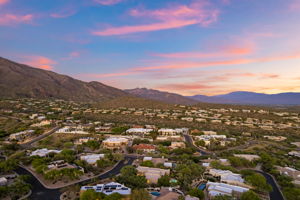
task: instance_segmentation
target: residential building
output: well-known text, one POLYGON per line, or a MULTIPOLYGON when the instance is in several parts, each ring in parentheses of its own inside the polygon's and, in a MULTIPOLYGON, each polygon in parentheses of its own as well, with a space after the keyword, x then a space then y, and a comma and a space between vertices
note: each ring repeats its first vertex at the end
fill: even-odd
POLYGON ((27 137, 31 136, 35 131, 33 130, 24 130, 26 131, 17 132, 19 133, 10 134, 9 136, 9 140, 15 140, 19 141, 23 140, 27 137))
POLYGON ((104 158, 105 155, 103 154, 85 154, 87 155, 82 155, 81 154, 80 159, 85 161, 89 164, 93 165, 96 164, 97 160, 99 160, 103 158, 104 158))
POLYGON ((146 153, 155 152, 156 147, 154 145, 146 144, 137 144, 139 145, 134 145, 133 148, 134 149, 138 151, 139 151, 139 150, 144 152, 146 153))
POLYGON ((212 176, 219 177, 220 177, 221 182, 223 182, 231 184, 240 185, 244 183, 244 180, 240 174, 237 174, 232 172, 228 170, 211 169, 210 168, 209 172, 212 176))
POLYGON ((104 195, 109 195, 114 193, 118 193, 122 195, 130 195, 131 193, 131 189, 119 183, 115 182, 110 182, 112 183, 102 184, 98 184, 94 186, 82 186, 80 192, 83 192, 87 190, 95 190, 96 192, 100 192, 106 194, 104 195))
POLYGON ((156 184, 159 178, 164 175, 169 175, 170 173, 170 169, 151 168, 149 167, 138 166, 137 169, 138 173, 145 176, 148 182, 148 183, 152 183, 156 184))
POLYGON ((110 126, 98 126, 100 127, 95 127, 95 131, 99 133, 111 133, 112 129, 110 126))
POLYGON ((0 177, 0 186, 4 186, 7 185, 8 181, 5 177, 0 177))
POLYGON ((296 169, 289 167, 282 167, 278 166, 276 167, 278 171, 279 171, 281 175, 285 175, 291 177, 293 179, 293 183, 297 185, 300 185, 300 171, 296 169))
POLYGON ((171 146, 170 147, 174 149, 177 148, 185 148, 185 146, 186 146, 184 142, 171 142, 171 146))
POLYGON ((62 151, 60 150, 49 150, 46 148, 42 148, 44 149, 38 149, 34 151, 31 152, 30 156, 37 156, 44 157, 50 153, 59 153, 62 151))
POLYGON ((72 169, 77 169, 83 172, 84 172, 84 169, 81 167, 74 164, 70 164, 66 162, 63 160, 56 160, 58 161, 54 161, 48 164, 50 165, 47 166, 49 170, 53 170, 54 169, 59 170, 67 168, 72 169))
POLYGON ((127 138, 123 137, 112 137, 108 138, 102 142, 103 146, 106 148, 112 149, 116 148, 120 148, 124 146, 128 145, 128 141, 129 141, 127 138))
POLYGON ((279 142, 282 141, 286 140, 286 137, 280 136, 264 136, 264 138, 275 141, 279 142))
POLYGON ((127 130, 126 131, 127 134, 146 135, 150 134, 153 130, 154 129, 140 128, 131 128, 127 130))
POLYGON ((80 145, 87 142, 91 140, 94 140, 94 138, 90 137, 83 137, 78 139, 73 143, 76 145, 80 145))
POLYGON ((235 157, 243 158, 249 161, 252 161, 260 159, 261 158, 257 155, 247 154, 234 154, 235 157))
POLYGON ((288 155, 298 157, 300 158, 300 151, 290 151, 288 154, 288 155))
POLYGON ((56 133, 71 134, 90 134, 87 132, 83 130, 85 129, 81 126, 66 126, 62 128, 57 131, 56 132, 56 133))
POLYGON ((244 187, 236 186, 228 184, 222 183, 213 182, 209 182, 206 184, 207 188, 208 196, 211 200, 212 199, 216 196, 221 195, 235 196, 239 196, 243 193, 248 191, 249 189, 244 187))

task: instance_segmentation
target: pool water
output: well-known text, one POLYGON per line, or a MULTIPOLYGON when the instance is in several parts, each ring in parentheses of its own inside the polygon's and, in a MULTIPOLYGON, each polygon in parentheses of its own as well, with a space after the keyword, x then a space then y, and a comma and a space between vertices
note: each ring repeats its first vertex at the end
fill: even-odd
POLYGON ((160 196, 160 192, 152 192, 150 193, 154 196, 160 196))

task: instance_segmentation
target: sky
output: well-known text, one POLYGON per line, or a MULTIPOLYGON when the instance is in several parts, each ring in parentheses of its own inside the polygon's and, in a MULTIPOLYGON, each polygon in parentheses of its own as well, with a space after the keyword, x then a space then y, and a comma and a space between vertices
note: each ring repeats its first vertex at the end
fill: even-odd
POLYGON ((122 89, 129 89, 139 87, 143 87, 178 93, 184 95, 193 95, 197 94, 212 95, 223 94, 235 91, 248 91, 268 93, 295 92, 300 92, 300 0, 41 0, 0 0, 0 56, 17 62, 71 76, 84 81, 98 81, 122 89))

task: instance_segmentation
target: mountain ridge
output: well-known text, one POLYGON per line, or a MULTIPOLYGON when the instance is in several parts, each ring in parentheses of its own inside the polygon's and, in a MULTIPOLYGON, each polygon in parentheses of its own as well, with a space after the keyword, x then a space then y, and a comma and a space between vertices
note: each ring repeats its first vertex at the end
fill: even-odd
POLYGON ((188 96, 189 98, 200 101, 208 103, 214 103, 235 104, 258 105, 300 105, 300 93, 294 92, 290 92, 274 94, 270 94, 260 93, 245 91, 235 91, 237 92, 233 92, 226 94, 211 96, 200 95, 188 96))
POLYGON ((179 94, 151 89, 143 88, 128 89, 124 90, 112 87, 96 81, 86 82, 72 78, 72 77, 45 70, 32 67, 22 64, 0 57, 0 97, 3 98, 51 98, 67 100, 90 102, 105 101, 128 96, 137 97, 164 103, 191 105, 195 105, 199 103, 229 104, 252 105, 290 105, 294 106, 300 105, 300 93, 292 92, 273 94, 268 94, 245 91, 238 91, 220 95, 210 96, 201 95, 185 96, 179 94))
POLYGON ((142 88, 136 88, 132 89, 129 89, 123 90, 128 93, 135 96, 153 100, 160 101, 167 103, 179 104, 188 105, 193 105, 199 103, 197 100, 194 100, 190 98, 188 98, 179 94, 162 91, 152 89, 142 88))
POLYGON ((54 72, 36 68, 14 62, 4 58, 0 57, 0 85, 1 97, 7 98, 5 97, 14 98, 18 97, 39 98, 54 98, 66 100, 83 101, 100 101, 128 95, 127 93, 119 89, 95 81, 89 82, 78 80, 66 75, 62 75, 54 72))

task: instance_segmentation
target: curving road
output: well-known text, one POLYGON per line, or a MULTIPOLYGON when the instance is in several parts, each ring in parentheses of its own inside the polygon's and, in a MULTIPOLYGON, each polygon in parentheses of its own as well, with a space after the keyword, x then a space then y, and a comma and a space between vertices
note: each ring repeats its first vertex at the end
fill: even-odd
POLYGON ((203 155, 207 155, 211 154, 211 153, 202 149, 201 149, 193 144, 193 139, 191 138, 192 137, 186 134, 182 135, 184 136, 186 142, 187 142, 190 147, 195 148, 197 152, 201 153, 203 155))
MULTIPOLYGON (((262 171, 260 171, 254 170, 258 173, 262 174, 266 179, 267 183, 271 185, 272 186, 272 190, 269 194, 270 198, 270 200, 285 200, 284 196, 282 194, 280 189, 278 185, 274 179, 271 175, 262 171)), ((192 140, 191 136, 185 134, 184 137, 185 137, 185 141, 187 142, 189 146, 194 148, 200 153, 203 155, 208 155, 212 153, 203 150, 197 147, 193 144, 193 140, 192 140)))
POLYGON ((281 191, 278 186, 274 179, 270 174, 260 171, 255 171, 258 173, 259 173, 265 177, 267 181, 267 183, 271 185, 273 190, 269 193, 270 199, 271 200, 285 200, 284 196, 282 195, 281 191))
MULTIPOLYGON (((29 182, 32 186, 32 195, 31 193, 30 199, 35 200, 58 200, 61 194, 61 192, 57 189, 48 189, 43 186, 39 181, 39 180, 34 177, 31 173, 24 169, 20 167, 16 170, 15 170, 18 174, 25 175, 30 175, 31 178, 29 182)), ((123 167, 127 165, 131 165, 135 159, 135 157, 125 157, 125 159, 117 164, 114 168, 107 172, 98 176, 97 178, 99 179, 103 179, 111 177, 116 175, 120 173, 120 171, 123 167)), ((90 183, 91 179, 80 182, 75 184, 84 185, 90 183)), ((94 179, 96 178, 91 178, 94 179)))

